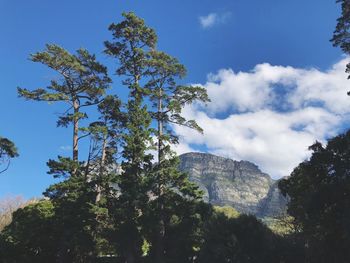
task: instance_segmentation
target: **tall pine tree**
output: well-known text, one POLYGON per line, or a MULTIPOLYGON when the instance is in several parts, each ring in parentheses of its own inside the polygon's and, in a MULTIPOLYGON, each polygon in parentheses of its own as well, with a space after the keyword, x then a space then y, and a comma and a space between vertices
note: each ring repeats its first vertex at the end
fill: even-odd
POLYGON ((75 55, 56 45, 47 45, 44 51, 31 55, 31 61, 39 62, 54 70, 58 74, 57 78, 52 80, 49 86, 45 89, 40 88, 32 91, 18 87, 19 96, 29 100, 53 102, 64 102, 67 106, 67 110, 59 117, 57 125, 66 127, 71 124, 73 125, 73 133, 72 158, 59 156, 59 161, 49 160, 48 165, 50 169, 48 173, 64 180, 51 186, 43 194, 50 199, 54 208, 54 228, 61 234, 57 236, 57 252, 53 256, 57 262, 90 262, 96 255, 96 232, 97 224, 94 207, 96 194, 94 182, 91 178, 89 167, 84 161, 79 160, 79 149, 78 144, 80 139, 87 136, 85 128, 80 127, 80 121, 88 116, 83 108, 99 104, 103 100, 103 96, 111 81, 107 74, 107 68, 98 62, 94 56, 84 49, 78 49, 75 55))
POLYGON ((148 74, 149 80, 146 86, 151 104, 150 113, 153 119, 156 123, 157 152, 158 162, 153 168, 152 172, 149 177, 151 184, 152 200, 150 204, 151 209, 154 220, 155 231, 152 238, 153 242, 151 249, 151 256, 156 263, 165 262, 165 256, 167 252, 166 243, 167 228, 169 228, 171 217, 181 214, 177 205, 179 201, 184 203, 201 198, 200 192, 196 186, 188 180, 187 175, 178 171, 178 160, 171 148, 171 144, 178 144, 178 138, 173 132, 171 125, 182 125, 201 132, 203 131, 194 120, 188 120, 181 114, 183 107, 197 101, 208 102, 209 100, 206 90, 203 87, 179 85, 177 81, 186 76, 186 69, 178 60, 163 52, 152 50, 149 54, 148 67, 148 74))
POLYGON ((118 242, 119 250, 127 263, 140 262, 142 239, 140 231, 140 219, 147 201, 148 197, 143 186, 144 176, 150 168, 152 156, 145 153, 149 148, 151 140, 151 133, 150 129, 151 119, 144 102, 144 98, 147 91, 141 84, 147 71, 147 53, 154 48, 157 40, 154 30, 146 26, 143 20, 139 18, 133 13, 123 13, 124 19, 121 23, 110 25, 109 29, 113 35, 113 42, 105 41, 106 53, 118 59, 119 66, 115 73, 121 76, 126 76, 122 83, 129 88, 129 99, 127 105, 127 116, 125 128, 127 130, 123 136, 123 149, 122 154, 123 158, 122 167, 123 171, 119 179, 120 194, 117 200, 118 212, 117 217, 120 223, 118 230, 120 238, 118 242))
POLYGON ((95 56, 90 54, 86 49, 78 49, 76 55, 70 53, 61 47, 54 45, 47 45, 45 51, 36 53, 31 56, 31 60, 35 62, 39 62, 49 67, 59 74, 59 78, 52 80, 49 86, 45 89, 40 88, 32 91, 18 87, 18 94, 26 99, 30 100, 54 102, 63 102, 68 105, 67 110, 59 118, 57 125, 66 127, 72 123, 73 125, 73 137, 72 150, 73 148, 72 158, 74 162, 78 162, 79 158, 79 154, 78 143, 80 139, 79 134, 79 121, 87 117, 86 113, 82 109, 89 106, 98 104, 109 85, 111 81, 107 74, 107 68, 95 60, 95 56))

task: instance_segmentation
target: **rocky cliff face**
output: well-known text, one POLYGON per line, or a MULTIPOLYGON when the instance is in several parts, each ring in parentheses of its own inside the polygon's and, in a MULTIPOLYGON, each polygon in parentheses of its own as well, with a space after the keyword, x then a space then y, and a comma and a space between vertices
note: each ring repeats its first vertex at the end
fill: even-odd
POLYGON ((269 175, 264 173, 254 164, 247 161, 234 161, 230 159, 204 153, 187 153, 180 156, 180 170, 188 172, 191 180, 199 185, 199 186, 205 193, 204 197, 205 201, 209 202, 215 205, 231 205, 240 212, 244 213, 253 214, 259 217, 275 216, 285 209, 286 204, 286 200, 281 194, 277 186, 278 182, 272 179, 269 175))

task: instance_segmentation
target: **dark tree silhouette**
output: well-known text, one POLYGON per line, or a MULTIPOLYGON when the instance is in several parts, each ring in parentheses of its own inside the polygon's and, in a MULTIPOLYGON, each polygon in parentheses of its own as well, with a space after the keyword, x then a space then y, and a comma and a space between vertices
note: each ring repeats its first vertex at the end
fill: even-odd
MULTIPOLYGON (((337 0, 336 2, 341 4, 341 15, 337 20, 337 24, 331 40, 334 46, 339 47, 340 47, 344 54, 349 55, 350 55, 350 1, 348 0, 337 0)), ((348 79, 350 79, 350 63, 346 64, 346 68, 345 72, 349 74, 348 79)), ((350 95, 350 91, 346 94, 350 95)))
POLYGON ((338 136, 330 140, 326 146, 318 142, 309 147, 312 152, 312 157, 295 168, 290 177, 279 182, 279 186, 283 194, 290 196, 290 201, 288 205, 288 213, 293 216, 302 229, 308 251, 308 262, 348 262, 350 257, 350 229, 348 224, 350 220, 350 130, 346 133, 338 136))

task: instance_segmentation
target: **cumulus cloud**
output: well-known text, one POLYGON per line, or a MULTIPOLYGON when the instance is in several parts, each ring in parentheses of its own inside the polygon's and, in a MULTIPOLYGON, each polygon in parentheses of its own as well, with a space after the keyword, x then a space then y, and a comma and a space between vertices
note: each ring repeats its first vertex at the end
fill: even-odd
POLYGON ((221 14, 215 13, 211 13, 205 16, 200 16, 199 19, 200 24, 202 28, 206 29, 214 26, 215 25, 221 24, 226 22, 231 15, 229 12, 221 14))
POLYGON ((317 140, 323 142, 328 138, 337 134, 340 128, 345 126, 349 119, 350 107, 350 99, 346 95, 348 88, 349 82, 344 71, 347 59, 343 59, 325 72, 314 68, 304 69, 266 64, 259 64, 250 72, 235 72, 230 69, 221 70, 214 74, 210 74, 206 83, 201 86, 206 88, 212 101, 207 106, 197 105, 187 108, 183 111, 187 118, 195 119, 204 130, 204 135, 197 134, 189 129, 181 127, 174 127, 176 133, 181 137, 181 149, 202 148, 209 152, 239 160, 249 160, 259 165, 262 170, 271 174, 274 178, 289 175, 293 168, 309 156, 308 146, 317 140))

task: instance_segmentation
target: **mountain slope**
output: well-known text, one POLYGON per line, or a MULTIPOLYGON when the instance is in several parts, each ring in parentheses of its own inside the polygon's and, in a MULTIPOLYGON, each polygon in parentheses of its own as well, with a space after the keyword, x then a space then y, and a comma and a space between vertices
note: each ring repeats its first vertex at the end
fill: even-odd
POLYGON ((205 192, 204 200, 213 204, 222 206, 227 205, 232 206, 240 212, 243 213, 253 214, 259 217, 267 217, 276 215, 285 209, 286 204, 286 200, 281 194, 277 186, 278 181, 273 180, 268 174, 261 172, 259 168, 253 163, 246 161, 236 161, 226 158, 204 153, 187 153, 180 156, 180 170, 188 172, 191 180, 199 185, 199 187, 205 192))

